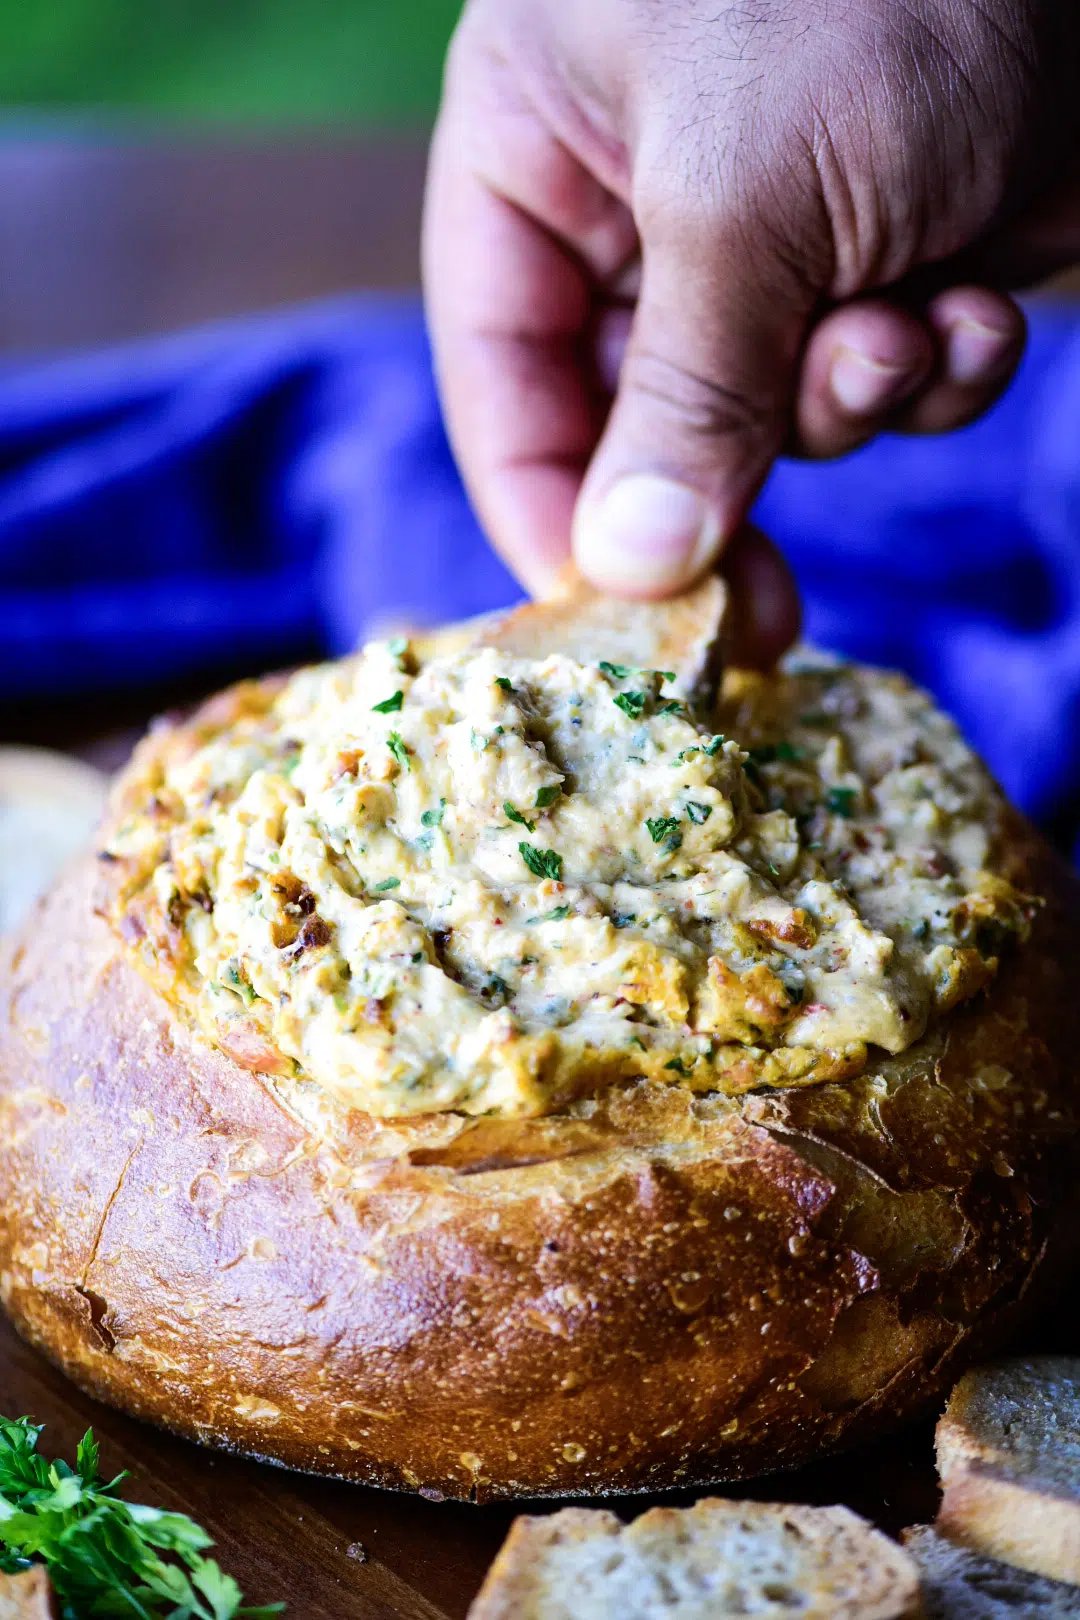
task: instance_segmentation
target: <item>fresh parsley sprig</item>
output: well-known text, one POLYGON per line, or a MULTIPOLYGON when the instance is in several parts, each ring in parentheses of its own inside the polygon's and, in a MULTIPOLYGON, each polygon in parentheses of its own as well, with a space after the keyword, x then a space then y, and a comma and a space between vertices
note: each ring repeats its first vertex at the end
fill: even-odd
POLYGON ((46 1566, 60 1602, 62 1620, 87 1620, 93 1616, 129 1617, 133 1620, 264 1620, 281 1613, 284 1605, 245 1607, 238 1583, 204 1553, 212 1543, 207 1533, 185 1515, 126 1502, 116 1494, 124 1473, 107 1483, 100 1477, 98 1447, 90 1430, 78 1445, 75 1469, 61 1460, 50 1463, 37 1451, 41 1428, 26 1420, 0 1419, 0 1569, 12 1574, 40 1560, 46 1566))
POLYGON ((523 861, 530 872, 538 878, 545 878, 561 882, 563 863, 562 856, 554 850, 536 847, 524 842, 519 842, 518 849, 523 861))

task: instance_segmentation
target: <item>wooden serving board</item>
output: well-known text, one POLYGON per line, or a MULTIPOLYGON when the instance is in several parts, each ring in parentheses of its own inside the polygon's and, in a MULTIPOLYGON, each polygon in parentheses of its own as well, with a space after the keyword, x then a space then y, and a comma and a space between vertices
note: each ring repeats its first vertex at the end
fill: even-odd
MULTIPOLYGON (((477 1507, 316 1479, 206 1451, 114 1412, 81 1393, 36 1352, 22 1342, 0 1314, 0 1414, 46 1424, 42 1453, 73 1459, 78 1438, 92 1425, 101 1445, 103 1473, 130 1470, 125 1496, 190 1514, 215 1538, 217 1560, 240 1581, 249 1603, 285 1600, 292 1620, 462 1620, 519 1506, 477 1507)), ((921 1425, 899 1436, 796 1472, 722 1489, 722 1494, 821 1504, 844 1502, 893 1533, 934 1516, 937 1500, 930 1425, 921 1425)), ((680 1505, 699 1493, 596 1500, 629 1518, 657 1500, 680 1505)), ((535 1509, 543 1513, 560 1504, 544 1502, 535 1509)))

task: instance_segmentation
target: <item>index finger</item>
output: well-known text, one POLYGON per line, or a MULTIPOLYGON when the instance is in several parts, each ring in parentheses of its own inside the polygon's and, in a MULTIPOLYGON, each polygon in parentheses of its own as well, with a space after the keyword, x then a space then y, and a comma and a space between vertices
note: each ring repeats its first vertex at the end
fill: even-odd
POLYGON ((433 140, 425 214, 423 252, 427 312, 447 427, 471 497, 491 539, 529 591, 543 595, 570 554, 571 520, 582 477, 602 428, 606 405, 590 351, 595 282, 589 255, 613 262, 634 242, 628 214, 525 109, 495 112, 472 97, 460 113, 451 91, 433 140), (501 186, 473 160, 478 147, 499 156, 501 186), (576 251, 564 233, 576 228, 581 240, 576 251))

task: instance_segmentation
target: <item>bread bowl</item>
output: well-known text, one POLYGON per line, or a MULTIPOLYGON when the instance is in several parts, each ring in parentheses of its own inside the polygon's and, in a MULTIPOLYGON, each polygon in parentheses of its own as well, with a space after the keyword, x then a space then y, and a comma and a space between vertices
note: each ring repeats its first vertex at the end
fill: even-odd
POLYGON ((534 618, 479 630, 486 646, 382 644, 345 663, 237 688, 153 732, 119 781, 95 849, 68 873, 6 950, 0 1056, 0 1292, 20 1331, 99 1397, 197 1440, 306 1470, 466 1500, 645 1491, 771 1472, 899 1422, 932 1402, 968 1360, 1005 1336, 1065 1265, 1077 1180, 1075 879, 1001 795, 945 718, 900 678, 824 662, 770 678, 729 671, 717 701, 707 691, 719 598, 714 585, 671 618, 621 614, 641 655, 602 667, 603 614, 579 640, 580 603, 542 621, 554 655, 536 658, 534 618))

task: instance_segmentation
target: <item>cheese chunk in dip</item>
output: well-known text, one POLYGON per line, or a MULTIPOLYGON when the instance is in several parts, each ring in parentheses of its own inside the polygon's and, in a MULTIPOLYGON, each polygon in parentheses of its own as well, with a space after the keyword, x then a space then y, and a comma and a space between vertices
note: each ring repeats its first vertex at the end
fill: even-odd
POLYGON ((690 714, 669 672, 475 650, 423 661, 406 642, 389 642, 275 683, 249 683, 222 695, 184 725, 152 734, 119 784, 103 858, 104 910, 142 971, 208 1038, 252 1070, 305 1077, 349 1106, 382 1118, 451 1110, 511 1116, 551 1113, 578 1096, 643 1075, 696 1090, 728 1092, 842 1079, 858 1072, 874 1048, 897 1053, 921 1037, 930 1019, 987 984, 1010 937, 1025 934, 1031 904, 991 870, 1001 796, 949 721, 904 680, 839 665, 766 679, 733 676, 711 724, 690 714))

